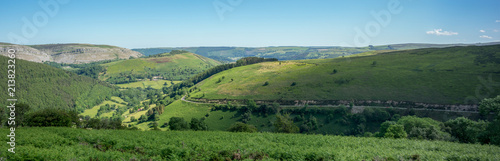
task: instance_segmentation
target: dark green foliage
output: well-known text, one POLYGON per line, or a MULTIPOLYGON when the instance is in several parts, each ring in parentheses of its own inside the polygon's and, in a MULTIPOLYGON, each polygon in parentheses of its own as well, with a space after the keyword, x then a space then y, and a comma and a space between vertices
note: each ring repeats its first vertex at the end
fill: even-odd
POLYGON ((397 124, 405 126, 404 127, 404 129, 406 133, 407 133, 409 138, 423 139, 434 140, 451 140, 451 138, 449 134, 441 130, 441 127, 444 127, 443 123, 438 121, 433 120, 430 118, 421 118, 414 116, 405 116, 398 120, 397 124))
POLYGON ((188 123, 183 119, 185 118, 177 117, 171 117, 169 123, 168 121, 169 129, 172 130, 188 130, 189 128, 188 123))
MULTIPOLYGON (((26 120, 30 118, 31 117, 25 115, 31 110, 31 109, 29 105, 24 103, 17 103, 15 106, 15 112, 14 110, 15 116, 15 120, 10 120, 9 118, 9 122, 7 123, 13 123, 12 125, 16 126, 14 127, 22 126, 26 125, 26 120)), ((9 108, 4 109, 6 110, 8 115, 6 116, 10 118, 10 113, 13 112, 9 110, 11 109, 9 108)))
POLYGON ((282 115, 281 114, 277 114, 276 117, 276 121, 274 122, 275 130, 276 132, 281 133, 294 133, 299 132, 299 128, 294 124, 292 119, 290 118, 290 114, 286 114, 282 115))
POLYGON ((172 55, 180 54, 185 53, 190 53, 188 51, 182 50, 173 50, 169 53, 172 55))
POLYGON ((481 141, 485 143, 490 143, 495 145, 500 146, 500 119, 496 119, 496 120, 490 123, 489 124, 487 128, 487 133, 486 139, 485 139, 481 141))
POLYGON ((255 126, 246 124, 241 122, 237 122, 232 125, 231 126, 228 130, 228 131, 233 132, 248 132, 252 133, 253 132, 257 132, 257 128, 255 126))
POLYGON ((250 122, 252 115, 252 114, 250 110, 246 111, 242 116, 241 121, 244 123, 248 123, 249 120, 250 122))
POLYGON ((461 142, 466 143, 476 143, 482 140, 481 137, 483 137, 487 134, 484 133, 487 131, 488 123, 481 121, 475 122, 477 121, 470 120, 464 117, 460 117, 455 119, 447 121, 445 125, 450 128, 449 131, 452 136, 456 138, 461 142))
POLYGON ((141 115, 138 121, 139 123, 146 122, 148 119, 149 118, 145 115, 141 115))
POLYGON ((386 132, 387 132, 387 130, 391 125, 395 125, 397 123, 393 121, 387 121, 383 123, 382 123, 380 127, 378 134, 377 132, 375 136, 378 137, 384 137, 386 132))
POLYGON ((28 115, 27 123, 25 123, 29 126, 45 127, 50 126, 56 126, 69 127, 73 125, 75 125, 79 126, 80 123, 78 115, 75 111, 68 111, 59 109, 47 108, 49 109, 45 109, 34 112, 28 115))
POLYGON ((390 119, 390 114, 386 111, 381 109, 375 108, 365 108, 362 113, 366 119, 367 121, 372 122, 382 122, 390 119))
POLYGON ((86 128, 99 129, 125 129, 128 127, 122 126, 122 120, 120 117, 116 117, 114 118, 92 118, 88 120, 86 120, 82 123, 82 127, 86 128))
POLYGON ((190 124, 189 122, 190 128, 191 130, 198 131, 203 131, 208 130, 208 127, 204 121, 205 120, 204 118, 197 120, 199 119, 193 118, 192 117, 190 124))
POLYGON ((269 82, 267 81, 262 85, 265 86, 269 85, 269 82))
MULTIPOLYGON (((310 115, 307 120, 305 120, 299 128, 301 134, 302 133, 307 133, 311 131, 319 129, 318 128, 318 122, 315 116, 310 115)), ((303 115, 297 118, 300 118, 295 121, 300 121, 304 120, 304 116, 303 115)))
POLYGON ((397 124, 393 124, 388 127, 385 134, 384 133, 384 137, 389 138, 406 138, 407 136, 407 134, 404 129, 404 126, 397 124))
POLYGON ((494 114, 500 114, 500 95, 499 95, 494 98, 486 98, 480 102, 479 110, 481 114, 485 115, 490 113, 491 112, 496 113, 494 114))
POLYGON ((255 101, 251 99, 247 101, 247 106, 248 110, 253 111, 255 111, 257 109, 257 105, 255 101))
POLYGON ((291 86, 295 86, 297 83, 296 82, 292 82, 291 86))
MULTIPOLYGON (((112 95, 117 91, 111 85, 88 77, 80 76, 74 73, 51 67, 49 65, 31 62, 18 59, 16 61, 16 98, 18 98, 18 102, 29 102, 32 110, 36 111, 40 109, 51 108, 57 108, 69 110, 75 110, 78 112, 82 112, 87 109, 99 104, 108 96, 112 95)), ((7 57, 3 56, 0 56, 0 65, 7 67, 7 57)), ((7 92, 0 92, 0 98, 8 98, 7 92)), ((7 83, 0 83, 0 88, 7 89, 7 83)), ((7 77, 0 77, 0 82, 7 82, 7 77)), ((2 107, 6 107, 5 102, 1 102, 2 107)))
POLYGON ((495 46, 498 48, 494 49, 487 49, 478 47, 474 47, 476 48, 474 51, 470 52, 471 54, 476 55, 474 62, 478 65, 482 65, 491 63, 494 64, 500 64, 500 57, 499 53, 500 49, 500 46, 495 46))
POLYGON ((76 74, 87 76, 96 79, 98 79, 100 73, 106 71, 105 67, 98 65, 95 65, 81 69, 75 72, 78 73, 76 74))

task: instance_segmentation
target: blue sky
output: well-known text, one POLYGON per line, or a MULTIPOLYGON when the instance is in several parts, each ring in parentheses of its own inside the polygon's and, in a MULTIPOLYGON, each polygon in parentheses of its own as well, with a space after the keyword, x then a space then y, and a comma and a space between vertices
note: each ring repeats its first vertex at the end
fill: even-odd
POLYGON ((401 43, 471 43, 500 41, 500 1, 494 0, 473 1, 457 0, 354 0, 350 1, 330 0, 272 0, 151 0, 147 1, 131 0, 112 1, 94 0, 28 0, 24 1, 1 1, 0 20, 0 42, 24 44, 77 43, 106 44, 130 48, 161 47, 220 46, 238 46, 251 47, 274 46, 359 46, 401 43))

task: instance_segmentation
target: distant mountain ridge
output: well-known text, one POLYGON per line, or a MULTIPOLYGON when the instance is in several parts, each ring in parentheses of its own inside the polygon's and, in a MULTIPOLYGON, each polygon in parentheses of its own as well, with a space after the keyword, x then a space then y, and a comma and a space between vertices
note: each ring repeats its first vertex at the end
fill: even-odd
POLYGON ((239 59, 245 57, 251 57, 253 56, 267 58, 276 58, 280 60, 290 60, 313 59, 320 59, 341 57, 370 51, 387 50, 402 50, 428 48, 441 48, 459 46, 474 46, 493 45, 500 44, 500 42, 492 42, 488 43, 462 44, 438 44, 416 43, 393 44, 362 47, 352 47, 330 46, 280 46, 258 47, 226 47, 222 46, 218 47, 165 47, 151 48, 131 49, 137 51, 147 56, 162 53, 169 52, 173 50, 184 50, 216 60, 226 62, 234 62, 239 59))
POLYGON ((18 58, 34 62, 39 62, 39 63, 48 61, 52 62, 74 64, 87 63, 105 60, 120 59, 127 59, 131 57, 137 58, 143 55, 138 52, 129 49, 106 45, 80 44, 55 44, 33 45, 20 45, 5 43, 0 43, 0 55, 7 55, 8 50, 13 48, 16 52, 18 58))

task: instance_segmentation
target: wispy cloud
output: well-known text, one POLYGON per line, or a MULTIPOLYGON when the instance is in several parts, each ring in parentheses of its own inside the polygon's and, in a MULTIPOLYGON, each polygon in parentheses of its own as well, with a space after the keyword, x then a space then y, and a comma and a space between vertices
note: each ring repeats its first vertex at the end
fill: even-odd
POLYGON ((448 31, 444 31, 441 29, 435 29, 432 31, 428 31, 425 33, 430 34, 441 36, 441 35, 445 36, 458 35, 458 33, 456 32, 448 31))
POLYGON ((492 39, 492 37, 486 35, 482 35, 482 36, 479 37, 481 38, 492 39))
POLYGON ((484 30, 478 30, 483 33, 486 31, 484 30))
POLYGON ((500 22, 500 20, 496 20, 495 22, 498 22, 496 23, 500 22))
POLYGON ((500 31, 496 29, 492 30, 495 32, 499 32, 500 31))

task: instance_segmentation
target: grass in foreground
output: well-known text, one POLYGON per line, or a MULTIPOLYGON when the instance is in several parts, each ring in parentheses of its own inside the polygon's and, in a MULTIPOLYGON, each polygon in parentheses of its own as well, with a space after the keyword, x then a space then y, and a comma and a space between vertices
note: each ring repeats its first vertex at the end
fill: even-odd
MULTIPOLYGON (((10 160, 116 160, 142 159, 163 160, 203 160, 250 159, 279 160, 363 160, 382 159, 405 160, 416 159, 437 161, 442 160, 500 160, 500 148, 496 146, 471 144, 464 144, 436 141, 423 141, 400 139, 386 139, 336 136, 263 133, 198 132, 190 131, 144 131, 108 130, 93 130, 47 127, 49 128, 16 128, 16 143, 15 154, 5 151, 0 153, 0 157, 10 160)), ((9 145, 4 143, 0 145, 1 149, 9 149, 9 145)), ((10 131, 3 127, 0 132, 6 134, 10 131)), ((9 137, 2 137, 3 142, 8 142, 9 137)))

